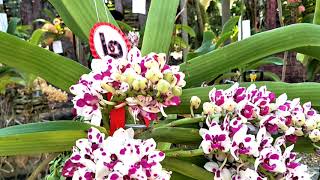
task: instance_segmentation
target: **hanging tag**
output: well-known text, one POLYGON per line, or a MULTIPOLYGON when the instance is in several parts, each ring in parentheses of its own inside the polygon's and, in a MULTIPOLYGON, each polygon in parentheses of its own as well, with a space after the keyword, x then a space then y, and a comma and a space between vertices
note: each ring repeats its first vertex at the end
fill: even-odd
POLYGON ((53 47, 53 51, 58 54, 64 53, 63 52, 62 43, 59 39, 59 41, 54 41, 52 47, 53 47))
POLYGON ((7 14, 5 13, 0 13, 0 31, 5 32, 7 31, 8 25, 7 14))
POLYGON ((251 36, 251 29, 250 20, 243 20, 241 24, 241 20, 240 18, 238 25, 239 29, 238 36, 238 41, 245 39, 251 36))
POLYGON ((146 0, 132 0, 132 13, 145 14, 146 14, 146 0))
POLYGON ((106 56, 110 56, 116 59, 122 58, 126 58, 131 46, 129 41, 125 34, 119 29, 115 26, 109 23, 97 23, 91 30, 89 39, 90 47, 93 57, 97 59, 102 59, 106 57, 106 56))

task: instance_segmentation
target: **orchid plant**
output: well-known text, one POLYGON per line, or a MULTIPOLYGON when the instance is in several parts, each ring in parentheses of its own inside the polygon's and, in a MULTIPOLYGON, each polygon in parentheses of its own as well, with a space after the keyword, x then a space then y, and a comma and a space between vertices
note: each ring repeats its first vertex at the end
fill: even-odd
MULTIPOLYGON (((313 152, 319 148, 319 115, 315 110, 320 106, 319 83, 290 84, 278 82, 246 83, 228 85, 204 86, 209 82, 229 70, 246 64, 259 62, 263 58, 282 51, 293 50, 320 59, 320 52, 320 29, 317 25, 303 24, 289 26, 255 35, 245 40, 234 43, 197 57, 177 66, 168 66, 167 61, 179 0, 152 0, 149 11, 141 51, 136 47, 139 39, 133 32, 127 36, 131 43, 126 52, 121 51, 121 57, 112 55, 94 58, 91 70, 77 63, 4 33, 0 33, 0 62, 41 77, 55 86, 73 94, 74 112, 77 117, 75 121, 56 121, 15 126, 6 128, 0 130, 0 156, 21 155, 68 151, 62 159, 58 157, 53 163, 48 179, 162 179, 309 179, 313 174, 306 166, 300 163, 295 152, 313 152), (128 123, 138 124, 133 129, 127 128, 128 123), (130 115, 134 121, 129 123, 130 115)), ((118 26, 103 2, 98 0, 49 0, 57 10, 65 23, 80 40, 87 42, 90 38, 90 31, 97 22, 118 26)))

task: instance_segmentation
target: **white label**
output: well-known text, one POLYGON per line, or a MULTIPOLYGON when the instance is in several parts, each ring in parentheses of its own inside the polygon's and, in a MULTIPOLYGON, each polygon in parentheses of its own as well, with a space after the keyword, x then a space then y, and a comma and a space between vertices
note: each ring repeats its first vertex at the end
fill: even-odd
POLYGON ((238 24, 239 31, 238 34, 238 41, 245 39, 251 36, 251 33, 250 20, 243 20, 241 24, 241 17, 238 24))
POLYGON ((7 31, 8 25, 7 14, 5 13, 0 13, 0 31, 5 32, 7 31))
POLYGON ((127 57, 128 51, 129 51, 125 40, 122 36, 117 30, 110 26, 106 25, 99 25, 94 31, 93 39, 94 47, 95 50, 98 56, 102 59, 108 56, 110 56, 116 59, 127 57))
POLYGON ((59 54, 63 53, 62 42, 60 41, 54 41, 52 47, 53 47, 53 51, 58 54, 59 54))
POLYGON ((145 14, 146 14, 146 0, 132 0, 132 13, 145 14))

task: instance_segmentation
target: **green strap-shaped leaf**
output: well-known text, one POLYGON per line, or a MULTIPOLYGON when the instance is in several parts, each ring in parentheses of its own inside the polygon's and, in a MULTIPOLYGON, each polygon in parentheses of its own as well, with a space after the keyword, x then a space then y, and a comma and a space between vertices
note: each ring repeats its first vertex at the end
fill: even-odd
POLYGON ((137 138, 145 139, 154 138, 156 141, 161 142, 167 142, 179 144, 192 144, 197 143, 195 144, 200 144, 201 138, 199 134, 199 130, 197 129, 190 128, 170 127, 163 127, 165 128, 159 127, 161 128, 154 128, 137 135, 137 138))
MULTIPOLYGON (((298 83, 292 84, 280 82, 259 82, 255 83, 258 87, 266 85, 268 90, 275 92, 279 97, 282 93, 286 93, 290 99, 296 98, 300 98, 302 102, 306 102, 311 101, 313 106, 320 106, 320 92, 319 94, 320 87, 320 83, 298 83)), ((182 103, 178 106, 171 107, 165 109, 165 112, 169 114, 190 114, 190 98, 193 96, 198 96, 202 101, 202 103, 210 101, 208 96, 209 92, 213 87, 203 87, 201 88, 195 88, 187 89, 183 90, 183 95, 182 93, 181 99, 182 103)), ((216 85, 215 87, 218 89, 226 89, 232 85, 216 85)), ((252 83, 242 83, 241 86, 247 87, 252 83)), ((202 111, 202 104, 199 109, 194 111, 198 113, 202 111)))
POLYGON ((314 57, 320 59, 320 26, 309 24, 297 24, 289 26, 257 34, 251 37, 229 45, 193 59, 181 65, 181 68, 186 74, 187 87, 193 87, 201 85, 203 81, 208 81, 214 78, 232 68, 238 67, 274 54, 288 50, 294 50, 314 57))
MULTIPOLYGON (((193 179, 202 180, 208 180, 213 179, 213 174, 198 166, 189 162, 173 158, 166 158, 164 159, 166 160, 162 161, 162 165, 167 169, 178 173, 191 178, 193 179)), ((175 177, 172 177, 172 179, 175 179, 175 177)))
POLYGON ((179 0, 152 0, 151 3, 146 24, 142 47, 142 54, 146 55, 151 52, 162 53, 167 53, 169 49, 173 32, 176 13, 179 4, 179 0))
MULTIPOLYGON (((49 152, 61 152, 71 150, 71 148, 75 143, 76 139, 84 138, 88 135, 86 131, 92 126, 90 124, 78 122, 66 121, 53 121, 51 122, 39 123, 35 123, 23 125, 14 126, 2 129, 0 129, 0 156, 23 155, 42 153, 49 152)), ((99 128, 101 132, 106 133, 106 130, 102 128, 99 128)))
POLYGON ((54 85, 64 90, 68 90, 71 85, 76 83, 81 75, 89 72, 89 69, 81 65, 73 60, 60 56, 54 53, 22 40, 18 38, 8 34, 0 32, 0 62, 7 65, 18 69, 24 72, 31 73, 35 75, 39 76, 43 78, 54 85))
POLYGON ((104 0, 49 0, 52 5, 53 5, 60 15, 65 23, 78 37, 84 41, 88 41, 89 33, 94 24, 98 22, 109 22, 117 26, 118 26, 116 22, 107 8, 105 7, 104 0))

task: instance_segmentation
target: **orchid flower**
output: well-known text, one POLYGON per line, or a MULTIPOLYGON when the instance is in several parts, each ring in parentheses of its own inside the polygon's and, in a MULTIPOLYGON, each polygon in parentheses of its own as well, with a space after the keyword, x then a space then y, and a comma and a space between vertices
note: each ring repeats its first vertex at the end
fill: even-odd
POLYGON ((108 179, 112 180, 129 179, 152 179, 165 180, 170 179, 170 172, 164 171, 160 163, 164 159, 165 155, 163 152, 156 150, 156 144, 153 139, 143 140, 133 139, 134 133, 132 129, 122 130, 124 129, 119 129, 111 136, 106 139, 104 134, 100 133, 98 129, 94 128, 90 128, 88 132, 88 139, 79 139, 76 143, 76 145, 73 149, 73 153, 64 166, 62 172, 63 176, 68 177, 72 177, 72 179, 84 179, 88 180, 99 179, 108 179))

